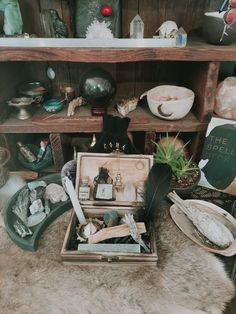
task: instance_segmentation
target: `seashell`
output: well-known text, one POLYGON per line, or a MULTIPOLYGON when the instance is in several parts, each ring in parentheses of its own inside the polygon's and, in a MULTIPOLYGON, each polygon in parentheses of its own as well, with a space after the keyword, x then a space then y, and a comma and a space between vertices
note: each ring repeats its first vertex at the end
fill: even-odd
POLYGON ((138 98, 136 97, 131 97, 133 98, 123 99, 119 102, 118 101, 117 108, 118 112, 123 116, 125 116, 130 112, 136 109, 138 102, 138 98))
POLYGON ((43 221, 46 216, 45 212, 39 212, 35 214, 29 216, 28 219, 27 225, 28 227, 32 227, 36 225, 37 225, 43 221))
POLYGON ((159 30, 159 36, 162 38, 174 38, 175 35, 178 30, 178 26, 177 25, 174 21, 168 20, 161 24, 161 26, 157 29, 156 34, 159 30))
POLYGON ((65 192, 62 186, 59 185, 54 183, 51 183, 46 187, 44 195, 44 199, 48 200, 53 204, 57 203, 61 201, 65 201, 69 198, 68 197, 65 192))

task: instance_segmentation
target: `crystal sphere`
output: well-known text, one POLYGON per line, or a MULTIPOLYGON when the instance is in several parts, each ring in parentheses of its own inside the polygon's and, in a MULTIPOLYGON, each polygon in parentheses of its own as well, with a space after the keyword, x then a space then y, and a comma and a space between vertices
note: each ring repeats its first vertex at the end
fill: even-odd
POLYGON ((111 74, 103 69, 95 68, 90 70, 83 74, 80 80, 79 88, 80 94, 85 100, 89 104, 93 106, 106 106, 110 104, 114 98, 116 91, 116 83, 111 74))

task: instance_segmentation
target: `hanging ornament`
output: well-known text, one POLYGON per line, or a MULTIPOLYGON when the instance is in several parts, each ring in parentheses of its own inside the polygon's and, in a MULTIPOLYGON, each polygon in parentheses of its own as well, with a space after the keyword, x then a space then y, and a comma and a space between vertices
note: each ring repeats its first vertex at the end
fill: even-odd
POLYGON ((109 4, 105 5, 102 5, 101 8, 101 13, 104 17, 108 17, 111 16, 112 12, 112 6, 109 4))

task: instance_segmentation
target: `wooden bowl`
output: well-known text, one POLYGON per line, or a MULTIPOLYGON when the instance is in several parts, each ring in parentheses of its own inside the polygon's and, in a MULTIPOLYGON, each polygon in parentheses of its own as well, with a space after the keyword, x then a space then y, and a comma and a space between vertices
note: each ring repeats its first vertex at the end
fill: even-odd
POLYGON ((201 205, 201 209, 208 213, 214 217, 222 223, 231 231, 233 235, 235 240, 233 242, 228 248, 220 249, 207 244, 200 235, 196 228, 191 221, 185 214, 182 210, 178 208, 175 204, 170 207, 170 214, 172 218, 176 224, 184 234, 197 244, 202 247, 208 251, 218 254, 226 256, 233 256, 236 252, 236 219, 226 211, 219 207, 211 203, 205 201, 199 200, 186 200, 191 204, 197 204, 201 205))

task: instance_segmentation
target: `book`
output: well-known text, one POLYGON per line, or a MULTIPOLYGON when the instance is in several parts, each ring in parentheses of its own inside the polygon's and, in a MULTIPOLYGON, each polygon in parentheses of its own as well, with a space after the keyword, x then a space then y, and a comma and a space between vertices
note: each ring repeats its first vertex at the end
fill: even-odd
POLYGON ((213 117, 210 122, 207 129, 206 135, 200 160, 199 165, 201 172, 201 178, 199 185, 222 191, 231 194, 236 195, 236 121, 221 118, 217 118, 213 117))

